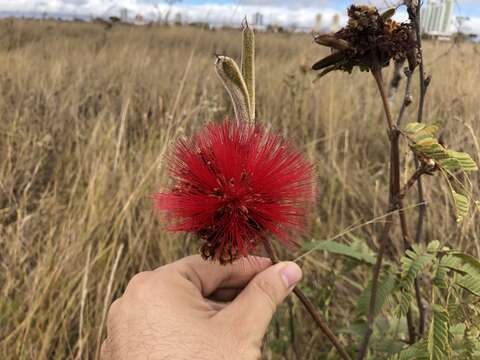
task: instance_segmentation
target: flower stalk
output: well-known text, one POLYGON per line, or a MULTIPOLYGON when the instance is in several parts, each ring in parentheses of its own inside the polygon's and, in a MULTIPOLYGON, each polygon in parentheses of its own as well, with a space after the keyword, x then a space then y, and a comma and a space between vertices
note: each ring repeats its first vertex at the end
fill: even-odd
MULTIPOLYGON (((349 355, 343 347, 340 342, 320 316, 316 310, 313 304, 303 292, 302 290, 297 287, 295 287, 293 291, 317 325, 322 332, 330 341, 336 349, 341 357, 345 360, 349 360, 351 359, 349 355)), ((275 251, 269 239, 265 239, 263 243, 265 249, 273 264, 277 264, 279 261, 275 251)))
MULTIPOLYGON (((254 31, 248 25, 246 19, 243 24, 242 68, 241 72, 233 59, 225 56, 217 56, 216 67, 217 73, 230 96, 234 107, 236 117, 238 121, 255 121, 255 44, 254 31)), ((331 342, 344 360, 352 360, 342 345, 317 312, 313 304, 299 288, 295 288, 293 291, 322 332, 331 342)), ((267 237, 263 242, 264 247, 273 264, 279 263, 279 261, 274 249, 267 237)))

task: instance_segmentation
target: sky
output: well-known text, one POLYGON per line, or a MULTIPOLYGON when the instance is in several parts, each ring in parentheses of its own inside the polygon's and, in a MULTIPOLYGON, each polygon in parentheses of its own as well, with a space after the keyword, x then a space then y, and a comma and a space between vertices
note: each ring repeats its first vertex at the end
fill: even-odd
MULTIPOLYGON (((314 25, 315 14, 321 13, 323 17, 323 22, 326 27, 335 14, 340 14, 342 22, 346 20, 345 10, 352 1, 342 0, 183 0, 171 7, 171 14, 181 13, 184 21, 206 21, 216 24, 239 24, 244 16, 250 18, 256 12, 261 12, 264 16, 264 22, 287 26, 293 24, 301 27, 310 28, 314 25)), ((119 15, 120 8, 127 8, 132 17, 136 14, 141 14, 148 19, 157 18, 166 14, 169 8, 165 0, 0 0, 0 14, 29 15, 46 13, 55 16, 75 16, 79 17, 92 16, 104 16, 119 15)), ((455 15, 460 16, 467 16, 471 19, 465 23, 463 30, 480 34, 480 0, 456 0, 455 15)), ((391 0, 365 0, 361 1, 353 0, 358 3, 371 3, 386 8, 388 3, 393 4, 399 2, 391 0)), ((405 11, 398 11, 397 20, 403 20, 407 17, 405 11)))

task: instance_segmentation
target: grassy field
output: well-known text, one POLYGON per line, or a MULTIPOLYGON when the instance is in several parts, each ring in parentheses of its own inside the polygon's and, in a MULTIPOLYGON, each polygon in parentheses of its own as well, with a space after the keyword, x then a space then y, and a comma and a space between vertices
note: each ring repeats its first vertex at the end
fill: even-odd
MULTIPOLYGON (((195 239, 187 236, 166 234, 153 211, 150 196, 166 182, 163 158, 172 140, 207 123, 233 115, 229 101, 214 72, 214 53, 223 53, 238 59, 240 55, 240 32, 231 30, 212 31, 190 28, 140 28, 121 26, 106 31, 102 25, 4 20, 0 27, 0 359, 73 359, 96 358, 102 341, 108 304, 122 293, 132 275, 198 251, 195 239)), ((388 205, 388 145, 381 106, 372 77, 365 73, 332 74, 313 84, 314 74, 307 70, 314 61, 327 53, 307 35, 258 34, 257 85, 258 118, 294 140, 316 164, 319 191, 316 213, 312 215, 311 237, 305 239, 329 239, 351 226, 361 224, 384 214, 388 205)), ((463 43, 449 51, 450 44, 425 44, 427 71, 433 76, 425 108, 425 121, 443 123, 443 138, 450 147, 471 153, 478 162, 480 155, 480 46, 463 43)), ((312 295, 332 328, 348 346, 356 340, 351 333, 357 297, 371 275, 364 267, 341 264, 336 257, 317 251, 301 260, 306 275, 304 289, 312 295)), ((326 359, 330 347, 294 298, 283 305, 272 323, 264 353, 266 359, 326 359)), ((426 237, 480 256, 480 223, 476 213, 457 226, 447 190, 438 175, 425 180, 428 209, 426 237)), ((375 247, 381 225, 380 221, 348 233, 339 239, 375 247)), ((408 121, 415 121, 416 93, 408 115, 408 121)), ((401 248, 401 238, 397 228, 391 240, 401 248)), ((406 212, 411 225, 415 223, 416 209, 406 212)), ((402 177, 411 175, 411 154, 402 177)), ((472 177, 478 198, 479 176, 472 177)), ((398 110, 402 89, 396 98, 394 108, 398 110)), ((408 196, 408 205, 414 205, 416 196, 408 196)), ((292 259, 302 253, 282 255, 292 259)), ((402 143, 402 155, 410 151, 402 143)))

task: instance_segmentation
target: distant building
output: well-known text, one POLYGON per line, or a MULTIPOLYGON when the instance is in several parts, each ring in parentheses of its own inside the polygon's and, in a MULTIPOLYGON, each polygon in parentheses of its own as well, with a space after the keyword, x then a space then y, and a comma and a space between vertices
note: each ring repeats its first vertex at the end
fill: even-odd
POLYGON ((120 11, 120 20, 124 23, 128 22, 128 10, 126 8, 122 8, 120 11))
POLYGON ((174 24, 177 25, 182 25, 182 14, 179 12, 177 12, 174 17, 174 24))
POLYGON ((335 32, 339 30, 340 28, 340 16, 339 14, 335 14, 332 19, 331 27, 331 31, 335 32))
POLYGON ((453 14, 454 0, 429 0, 427 4, 422 7, 421 12, 421 30, 423 34, 436 37, 450 36, 452 34, 451 27, 453 20, 453 14))
POLYGON ((315 32, 319 32, 321 31, 322 21, 322 14, 317 14, 315 17, 315 22, 313 30, 315 32))
POLYGON ((135 16, 134 25, 141 26, 147 25, 146 24, 146 22, 143 16, 139 14, 138 14, 135 16))
POLYGON ((258 12, 254 14, 253 13, 252 20, 252 25, 257 26, 263 26, 264 22, 264 15, 258 12))

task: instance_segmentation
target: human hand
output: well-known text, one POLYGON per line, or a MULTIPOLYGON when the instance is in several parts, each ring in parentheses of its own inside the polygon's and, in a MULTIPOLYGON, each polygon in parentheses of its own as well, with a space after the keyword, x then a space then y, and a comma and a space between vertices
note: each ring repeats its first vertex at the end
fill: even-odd
POLYGON ((107 321, 107 338, 102 347, 102 360, 147 359, 197 360, 236 359, 248 360, 260 358, 261 344, 269 323, 276 308, 293 289, 302 276, 301 270, 295 263, 285 262, 272 266, 269 259, 257 257, 244 258, 230 265, 223 266, 202 260, 200 256, 190 256, 152 271, 136 274, 129 283, 124 294, 111 305, 107 321))

